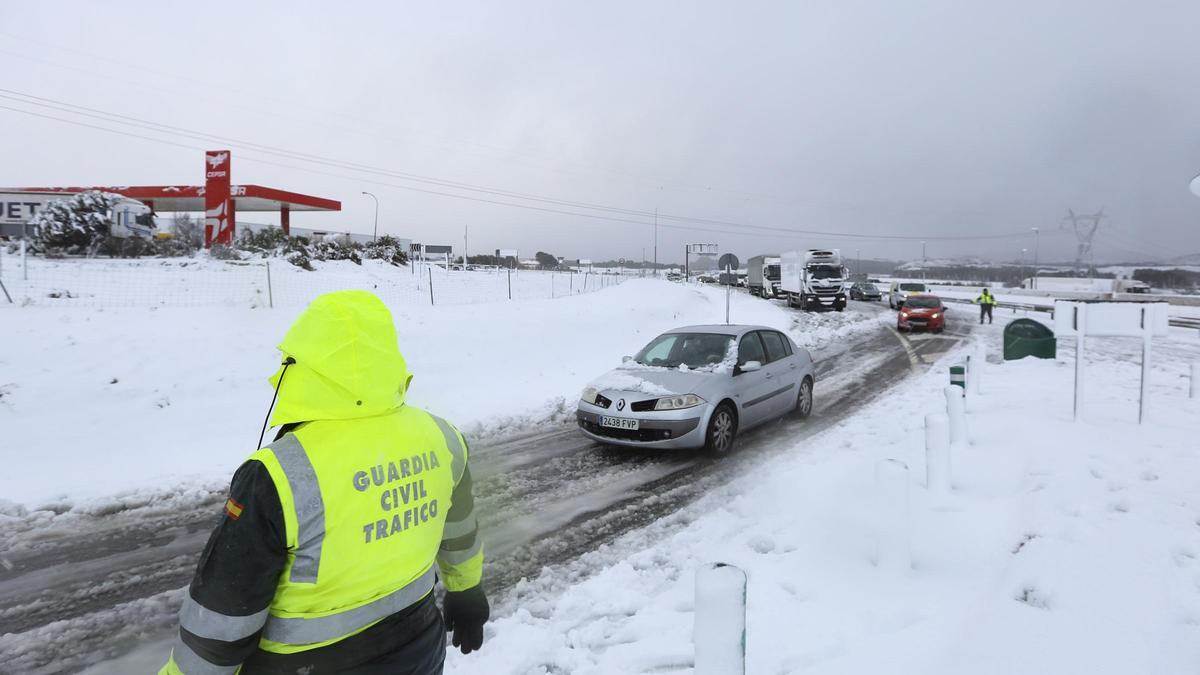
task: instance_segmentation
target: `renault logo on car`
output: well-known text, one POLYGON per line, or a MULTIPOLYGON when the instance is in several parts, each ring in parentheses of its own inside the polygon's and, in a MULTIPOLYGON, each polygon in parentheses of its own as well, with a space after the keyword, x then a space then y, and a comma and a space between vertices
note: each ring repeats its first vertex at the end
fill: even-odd
POLYGON ((625 405, 625 400, 620 398, 616 406, 618 411, 622 411, 624 409, 625 405))

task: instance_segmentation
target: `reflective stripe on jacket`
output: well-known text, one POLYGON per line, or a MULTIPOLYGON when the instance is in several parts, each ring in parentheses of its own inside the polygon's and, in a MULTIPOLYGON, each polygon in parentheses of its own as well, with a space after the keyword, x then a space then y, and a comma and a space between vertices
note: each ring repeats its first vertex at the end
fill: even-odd
POLYGON ((993 305, 997 304, 995 296, 988 293, 985 294, 981 294, 976 300, 977 303, 985 305, 993 305))

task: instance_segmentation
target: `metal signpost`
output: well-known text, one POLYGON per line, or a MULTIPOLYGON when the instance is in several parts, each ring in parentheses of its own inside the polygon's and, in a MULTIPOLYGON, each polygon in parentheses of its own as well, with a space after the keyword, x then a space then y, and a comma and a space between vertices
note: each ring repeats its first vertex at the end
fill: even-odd
POLYGON ((685 245, 685 258, 684 281, 690 281, 690 254, 703 255, 716 255, 718 252, 718 245, 714 243, 694 243, 685 245))
POLYGON ((721 256, 718 262, 718 268, 724 270, 724 275, 723 280, 726 286, 726 324, 730 324, 730 303, 731 291, 733 284, 729 282, 736 279, 735 275, 740 263, 735 254, 728 253, 721 256))
POLYGON ((1139 402, 1139 424, 1144 424, 1147 412, 1152 336, 1167 336, 1169 328, 1168 304, 1162 302, 1060 301, 1055 302, 1055 335, 1076 337, 1075 391, 1074 396, 1074 417, 1077 422, 1081 418, 1084 387, 1084 337, 1142 337, 1142 361, 1139 402))

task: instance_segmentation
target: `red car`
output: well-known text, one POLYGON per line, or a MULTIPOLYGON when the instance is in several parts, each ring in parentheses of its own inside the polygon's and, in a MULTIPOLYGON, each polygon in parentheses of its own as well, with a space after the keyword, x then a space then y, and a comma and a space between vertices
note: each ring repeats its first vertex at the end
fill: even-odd
POLYGON ((945 314, 946 310, 940 298, 932 295, 921 294, 917 295, 911 295, 907 298, 899 311, 897 325, 898 331, 925 329, 937 333, 943 332, 945 325, 945 314))

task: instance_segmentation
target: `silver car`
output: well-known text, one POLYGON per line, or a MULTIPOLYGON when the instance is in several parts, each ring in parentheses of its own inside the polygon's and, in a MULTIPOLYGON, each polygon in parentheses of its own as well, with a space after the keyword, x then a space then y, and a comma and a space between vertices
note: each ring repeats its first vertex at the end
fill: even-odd
POLYGON ((656 337, 634 357, 625 357, 625 364, 603 376, 586 387, 578 404, 577 421, 583 434, 601 443, 648 448, 705 448, 717 455, 732 451, 738 432, 789 414, 807 418, 813 407, 814 370, 811 355, 778 330, 761 326, 713 325, 679 328, 656 337))

